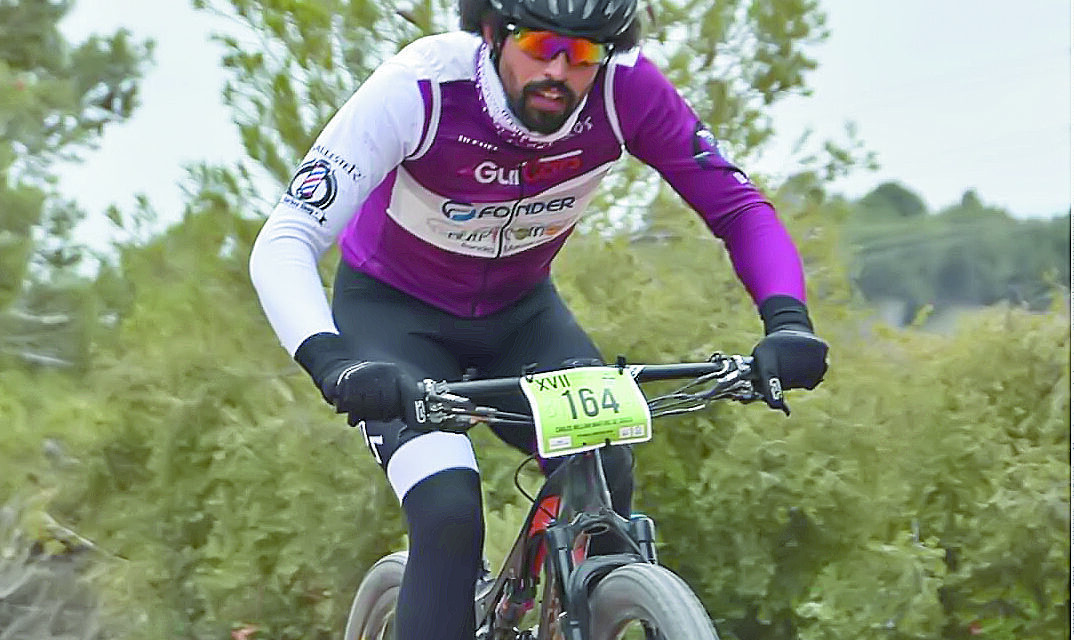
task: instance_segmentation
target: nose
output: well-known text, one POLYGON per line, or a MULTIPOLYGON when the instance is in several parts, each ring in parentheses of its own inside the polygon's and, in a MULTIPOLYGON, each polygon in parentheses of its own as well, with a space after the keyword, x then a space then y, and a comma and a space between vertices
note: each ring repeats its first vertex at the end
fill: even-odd
POLYGON ((544 73, 547 78, 555 80, 562 80, 566 78, 567 72, 570 67, 566 52, 562 51, 546 63, 544 73))

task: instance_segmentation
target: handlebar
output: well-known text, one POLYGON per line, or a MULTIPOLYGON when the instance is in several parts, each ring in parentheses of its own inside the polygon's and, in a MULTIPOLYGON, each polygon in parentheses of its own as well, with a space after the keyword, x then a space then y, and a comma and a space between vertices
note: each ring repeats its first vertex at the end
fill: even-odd
MULTIPOLYGON (((687 379, 687 383, 674 391, 647 400, 653 418, 696 411, 713 401, 723 399, 751 402, 762 397, 757 388, 758 380, 753 368, 753 357, 715 353, 705 362, 662 364, 627 364, 621 356, 615 364, 603 366, 629 374, 639 383, 687 379)), ((440 382, 429 379, 420 382, 423 391, 418 414, 424 414, 419 420, 436 429, 450 431, 464 431, 478 423, 532 425, 534 419, 529 415, 502 411, 494 406, 479 406, 474 400, 494 405, 495 399, 522 394, 521 376, 470 381, 440 382)))

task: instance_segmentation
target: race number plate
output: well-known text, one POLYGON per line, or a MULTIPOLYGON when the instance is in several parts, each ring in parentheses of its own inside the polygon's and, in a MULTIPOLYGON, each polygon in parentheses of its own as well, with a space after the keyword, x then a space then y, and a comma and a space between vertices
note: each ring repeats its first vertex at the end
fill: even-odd
POLYGON ((630 372, 611 367, 580 367, 525 376, 519 381, 532 409, 536 427, 538 453, 545 458, 557 457, 597 448, 607 444, 624 444, 648 441, 652 436, 650 412, 645 398, 630 372))

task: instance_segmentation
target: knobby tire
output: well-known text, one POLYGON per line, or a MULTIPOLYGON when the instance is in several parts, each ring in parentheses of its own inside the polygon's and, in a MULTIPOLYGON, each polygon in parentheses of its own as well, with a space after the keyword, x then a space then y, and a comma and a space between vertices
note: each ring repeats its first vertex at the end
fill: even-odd
POLYGON ((395 606, 408 554, 404 551, 390 554, 377 561, 364 577, 352 604, 345 630, 344 640, 395 640, 385 633, 394 617, 395 606))
MULTIPOLYGON (((643 622, 653 629, 657 640, 719 640, 700 602, 684 581, 666 568, 651 564, 639 563, 618 568, 599 581, 589 597, 590 621, 590 640, 617 640, 630 622, 643 622)), ((407 559, 406 551, 391 554, 378 560, 364 577, 352 604, 344 635, 344 640, 393 640, 387 633, 394 618, 395 606, 407 559)), ((545 620, 542 636, 559 637, 554 625, 545 620)))
POLYGON ((624 566, 614 570, 598 582, 589 597, 590 619, 590 640, 615 640, 631 621, 643 622, 656 632, 655 637, 661 640, 719 640, 711 622, 696 596, 684 581, 668 569, 657 565, 638 563, 624 566))

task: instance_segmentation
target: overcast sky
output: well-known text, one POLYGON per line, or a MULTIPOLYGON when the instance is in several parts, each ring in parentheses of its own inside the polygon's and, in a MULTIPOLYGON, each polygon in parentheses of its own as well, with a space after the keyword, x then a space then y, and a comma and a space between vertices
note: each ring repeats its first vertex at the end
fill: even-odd
MULTIPOLYGON (((820 0, 829 17, 830 39, 813 51, 820 66, 808 79, 814 95, 786 100, 774 111, 780 140, 759 164, 746 170, 786 173, 789 146, 808 127, 820 137, 841 137, 845 122, 854 121, 864 144, 878 155, 879 172, 863 172, 837 183, 836 188, 851 197, 860 196, 884 180, 898 180, 922 196, 933 211, 956 202, 966 189, 975 189, 986 203, 1003 207, 1020 217, 1065 213, 1071 202, 1071 20, 1068 0, 906 0, 820 0)), ((90 33, 109 33, 124 25, 138 37, 156 39, 155 63, 142 84, 141 106, 130 121, 107 130, 99 150, 88 155, 83 165, 64 168, 60 186, 93 213, 101 213, 110 202, 129 207, 138 191, 144 193, 167 220, 179 212, 182 165, 200 160, 227 162, 242 156, 237 136, 219 97, 225 74, 218 67, 220 49, 208 40, 209 32, 222 26, 211 16, 190 9, 189 0, 78 0, 62 28, 76 42, 90 33)))

